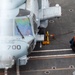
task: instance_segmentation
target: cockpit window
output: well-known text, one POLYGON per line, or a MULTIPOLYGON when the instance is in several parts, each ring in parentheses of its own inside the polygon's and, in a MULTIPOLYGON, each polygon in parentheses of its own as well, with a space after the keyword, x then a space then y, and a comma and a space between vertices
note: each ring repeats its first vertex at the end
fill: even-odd
POLYGON ((31 24, 29 18, 17 18, 16 20, 15 18, 15 23, 16 27, 15 32, 16 35, 21 35, 22 34, 24 36, 32 35, 32 31, 31 24))

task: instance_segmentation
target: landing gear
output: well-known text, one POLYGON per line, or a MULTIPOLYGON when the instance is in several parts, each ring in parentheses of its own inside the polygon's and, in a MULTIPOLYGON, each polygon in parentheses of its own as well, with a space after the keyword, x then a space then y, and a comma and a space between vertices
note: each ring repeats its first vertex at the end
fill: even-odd
POLYGON ((8 70, 7 72, 8 68, 5 68, 4 75, 8 75, 8 70))
POLYGON ((45 34, 45 28, 41 27, 38 27, 39 31, 38 34, 41 34, 39 35, 44 34, 45 34))
POLYGON ((19 60, 17 60, 16 65, 16 74, 19 75, 20 75, 19 63, 19 60))
POLYGON ((37 28, 39 29, 39 33, 38 31, 39 36, 40 46, 41 49, 42 47, 42 41, 44 41, 44 40, 44 36, 41 36, 45 34, 45 28, 41 27, 37 28), (43 37, 43 39, 41 39, 42 37, 43 37))
POLYGON ((75 52, 75 47, 71 45, 72 51, 75 52))
POLYGON ((75 53, 75 35, 70 41, 71 46, 70 46, 75 53))
POLYGON ((40 42, 40 48, 42 48, 42 42, 40 42))

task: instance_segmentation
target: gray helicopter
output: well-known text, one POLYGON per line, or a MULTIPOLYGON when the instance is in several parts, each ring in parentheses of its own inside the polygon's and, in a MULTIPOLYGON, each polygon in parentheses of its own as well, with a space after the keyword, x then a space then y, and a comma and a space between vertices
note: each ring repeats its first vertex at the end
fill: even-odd
POLYGON ((61 6, 59 6, 59 4, 54 5, 56 6, 50 7, 49 1, 47 0, 2 0, 0 4, 0 52, 1 50, 0 55, 0 69, 5 69, 5 75, 7 75, 7 69, 9 68, 13 68, 11 67, 15 64, 13 63, 17 63, 17 67, 18 69, 20 65, 26 65, 27 62, 29 58, 26 56, 35 48, 37 40, 38 41, 43 41, 44 39, 44 35, 38 34, 39 30, 40 30, 39 27, 41 27, 46 28, 48 25, 48 19, 55 17, 60 17, 61 15, 61 6))

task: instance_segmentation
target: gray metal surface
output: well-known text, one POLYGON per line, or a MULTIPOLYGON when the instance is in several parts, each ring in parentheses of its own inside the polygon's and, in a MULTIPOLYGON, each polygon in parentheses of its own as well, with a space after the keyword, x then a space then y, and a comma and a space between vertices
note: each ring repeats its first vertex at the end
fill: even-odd
MULTIPOLYGON (((52 55, 58 55, 61 54, 59 55, 66 54, 75 54, 75 52, 71 51, 73 50, 68 50, 64 51, 63 49, 62 51, 58 50, 60 51, 56 51, 46 52, 42 52, 38 51, 40 52, 34 52, 34 51, 28 56, 39 56, 52 55)), ((44 51, 46 51, 45 49, 44 51)))
MULTIPOLYGON (((38 72, 31 72, 32 75, 36 75, 35 74, 37 75, 73 75, 73 71, 75 70, 64 70, 58 71, 60 70, 52 71, 54 70, 51 71, 47 74, 44 72, 46 71, 38 72)), ((24 73, 23 71, 22 75, 26 74, 24 75, 30 75, 30 73, 26 72, 28 73, 24 73)))

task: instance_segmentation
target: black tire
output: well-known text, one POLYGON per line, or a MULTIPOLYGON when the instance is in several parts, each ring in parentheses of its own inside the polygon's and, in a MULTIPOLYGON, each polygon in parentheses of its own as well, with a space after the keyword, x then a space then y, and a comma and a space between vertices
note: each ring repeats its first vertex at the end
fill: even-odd
POLYGON ((73 46, 71 46, 73 52, 75 52, 75 47, 73 46))

